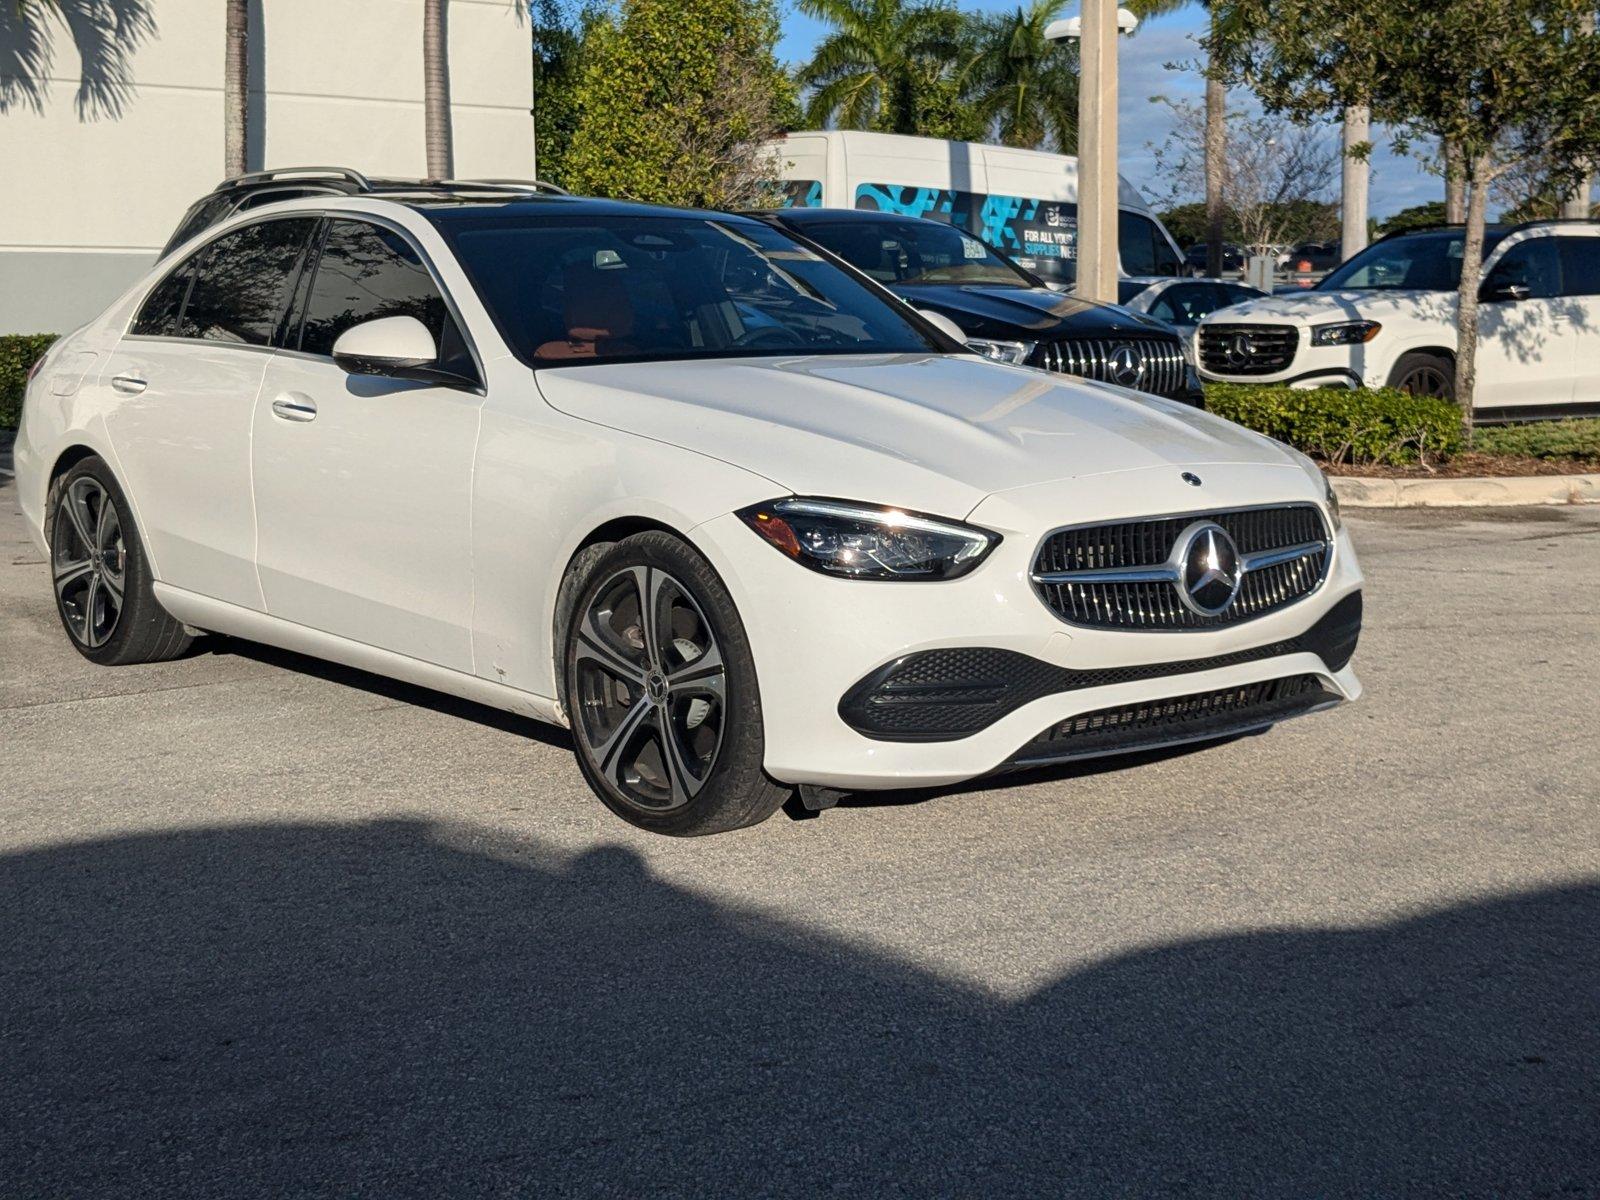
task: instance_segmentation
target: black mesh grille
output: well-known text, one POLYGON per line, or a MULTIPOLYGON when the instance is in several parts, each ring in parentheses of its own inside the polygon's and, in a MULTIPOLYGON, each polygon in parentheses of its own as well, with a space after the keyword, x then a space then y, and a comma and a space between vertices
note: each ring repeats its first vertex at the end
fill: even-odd
POLYGON ((1006 765, 1016 767, 1143 749, 1167 744, 1225 736, 1265 726, 1339 699, 1313 675, 1297 675, 1234 687, 1112 707, 1081 714, 1051 727, 1019 750, 1006 765))
POLYGON ((840 718, 859 732, 878 740, 901 741, 951 740, 976 733, 1031 701, 1048 695, 1241 665, 1308 651, 1318 655, 1330 671, 1342 670, 1353 654, 1360 629, 1362 598, 1358 591, 1342 599, 1311 628, 1296 637, 1227 654, 1202 658, 1089 669, 1059 667, 1017 652, 993 648, 956 648, 925 651, 906 656, 864 677, 840 700, 840 718))
MULTIPOLYGON (((1050 608, 1070 623, 1092 627, 1158 630, 1193 630, 1235 623, 1278 610, 1312 592, 1324 578, 1330 551, 1326 548, 1302 558, 1247 573, 1232 607, 1212 617, 1194 613, 1181 603, 1175 586, 1168 582, 1035 582, 1036 591, 1050 608)), ((1313 504, 1281 507, 1167 517, 1069 529, 1051 534, 1040 547, 1033 566, 1036 575, 1162 565, 1167 561, 1181 532, 1196 521, 1213 521, 1228 532, 1243 555, 1323 541, 1328 537, 1321 513, 1313 504)))
POLYGON ((1031 365, 1045 369, 1103 382, 1113 383, 1166 397, 1181 396, 1186 390, 1187 370, 1180 343, 1174 339, 1126 338, 1072 338, 1039 344, 1033 352, 1031 365), (1114 374, 1117 352, 1123 348, 1131 349, 1138 365, 1138 376, 1130 381, 1114 374))
POLYGON ((1213 324, 1200 326, 1198 341, 1201 364, 1212 374, 1242 376, 1270 374, 1287 369, 1293 362, 1298 344, 1298 331, 1294 326, 1278 325, 1213 324))

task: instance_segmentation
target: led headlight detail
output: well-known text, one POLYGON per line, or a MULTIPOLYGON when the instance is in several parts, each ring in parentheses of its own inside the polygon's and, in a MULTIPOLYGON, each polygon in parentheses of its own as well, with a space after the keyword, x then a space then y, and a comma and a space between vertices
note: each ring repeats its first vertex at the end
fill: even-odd
POLYGON ((947 580, 972 570, 1001 539, 998 535, 955 522, 888 508, 839 501, 791 497, 741 510, 737 515, 775 548, 801 564, 822 573, 849 578, 876 580, 947 580))
POLYGON ((1312 327, 1311 345, 1316 346, 1328 346, 1362 344, 1371 341, 1380 331, 1382 327, 1380 323, 1371 321, 1355 321, 1320 325, 1312 327))
POLYGON ((1019 365, 1025 364, 1036 343, 976 338, 968 338, 966 344, 973 351, 995 361, 1019 365))

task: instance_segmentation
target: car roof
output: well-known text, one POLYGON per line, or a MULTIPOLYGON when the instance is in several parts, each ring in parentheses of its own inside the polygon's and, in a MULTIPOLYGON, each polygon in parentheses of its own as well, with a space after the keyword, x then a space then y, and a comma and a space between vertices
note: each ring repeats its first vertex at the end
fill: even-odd
POLYGON ((778 220, 798 226, 825 223, 844 223, 867 224, 877 221, 924 221, 935 224, 947 224, 932 219, 870 209, 821 208, 804 207, 762 210, 746 210, 741 214, 759 219, 778 220))

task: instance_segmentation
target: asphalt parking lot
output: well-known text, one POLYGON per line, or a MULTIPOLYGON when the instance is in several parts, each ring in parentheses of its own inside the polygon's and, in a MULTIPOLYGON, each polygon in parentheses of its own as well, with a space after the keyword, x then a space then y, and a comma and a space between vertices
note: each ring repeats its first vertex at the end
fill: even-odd
POLYGON ((1205 751, 873 801, 699 842, 655 839, 622 826, 588 795, 561 736, 470 705, 274 651, 221 641, 171 665, 103 670, 79 659, 56 624, 46 569, 24 536, 10 481, 0 475, 0 1195, 799 1195, 1597 1196, 1600 1179, 1600 509, 1353 516, 1368 579, 1363 702, 1205 751))

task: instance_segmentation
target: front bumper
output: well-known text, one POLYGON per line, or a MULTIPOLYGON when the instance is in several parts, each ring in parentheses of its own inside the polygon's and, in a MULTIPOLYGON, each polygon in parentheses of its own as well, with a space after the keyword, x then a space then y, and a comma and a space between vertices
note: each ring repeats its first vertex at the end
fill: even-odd
MULTIPOLYGON (((1031 743, 1077 716, 1295 677, 1311 677, 1330 703, 1357 698, 1361 686, 1348 663, 1334 668, 1312 647, 1291 645, 1361 587, 1361 574, 1347 533, 1338 533, 1326 577, 1313 593, 1279 611, 1236 624, 1185 632, 1082 628, 1064 623, 1040 600, 1028 578, 1041 533, 1062 521, 1039 516, 1039 506, 1077 521, 1175 513, 1195 508, 1196 495, 1174 468, 1156 468, 1085 477, 988 498, 967 519, 1004 537, 980 568, 963 578, 939 583, 863 582, 828 577, 795 565, 766 544, 730 513, 696 528, 693 536, 731 589, 750 641, 761 689, 767 771, 780 781, 854 790, 940 785, 968 780, 1012 765, 1031 743), (980 728, 951 737, 893 741, 852 726, 840 704, 865 678, 910 654, 972 648, 1012 652, 1050 672, 1102 673, 1132 667, 1129 677, 1101 673, 1070 689, 1047 688, 1004 709, 980 728), (1281 644, 1284 652, 1263 656, 1254 652, 1281 644), (1176 665, 1179 669, 1153 674, 1142 668, 1176 665)), ((1298 467, 1229 469, 1215 465, 1200 468, 1233 507, 1323 499, 1298 467)))

